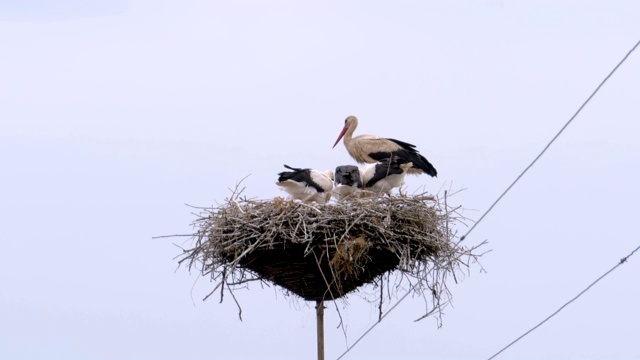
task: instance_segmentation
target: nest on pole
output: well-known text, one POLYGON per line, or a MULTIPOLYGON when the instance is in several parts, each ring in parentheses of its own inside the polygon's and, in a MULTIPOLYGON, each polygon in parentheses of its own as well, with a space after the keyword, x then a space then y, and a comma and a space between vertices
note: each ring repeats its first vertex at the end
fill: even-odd
POLYGON ((365 284, 374 283, 384 275, 396 270, 403 279, 408 278, 414 291, 431 297, 435 308, 448 301, 450 295, 445 282, 449 275, 455 276, 456 271, 478 257, 473 251, 482 244, 469 249, 453 242, 455 235, 450 224, 460 219, 457 210, 447 206, 445 197, 442 201, 432 196, 390 197, 367 199, 354 199, 328 204, 309 204, 278 198, 270 200, 256 200, 241 198, 237 188, 233 195, 217 208, 202 208, 198 219, 194 221, 194 245, 179 255, 179 263, 210 277, 215 285, 205 299, 220 289, 221 293, 226 289, 231 291, 251 281, 271 282, 309 301, 337 300, 365 284))

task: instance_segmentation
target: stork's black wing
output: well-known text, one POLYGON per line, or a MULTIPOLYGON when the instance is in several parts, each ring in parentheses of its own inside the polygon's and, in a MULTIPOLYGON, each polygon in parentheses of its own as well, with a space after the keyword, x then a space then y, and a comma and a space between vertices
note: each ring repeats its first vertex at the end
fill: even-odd
POLYGON ((279 177, 278 181, 281 182, 288 180, 291 180, 299 183, 303 183, 307 186, 315 188, 319 192, 323 192, 325 191, 320 185, 315 182, 311 176, 311 169, 307 168, 294 168, 289 166, 285 164, 284 166, 292 171, 288 172, 284 172, 278 173, 279 177))
POLYGON ((284 167, 293 171, 288 171, 280 172, 278 181, 281 182, 288 180, 292 180, 297 182, 301 182, 306 180, 310 180, 310 169, 295 168, 285 164, 284 167))
POLYGON ((390 175, 401 174, 404 170, 399 166, 408 162, 403 159, 395 156, 391 159, 387 158, 382 160, 375 165, 374 176, 364 185, 367 187, 371 187, 379 181, 385 178, 390 175))
POLYGON ((420 169, 430 176, 437 176, 437 171, 430 162, 415 149, 415 145, 394 139, 388 138, 388 140, 392 141, 402 147, 402 149, 391 152, 378 152, 369 154, 370 157, 379 161, 389 158, 394 155, 404 159, 408 162, 412 162, 413 166, 411 167, 420 169))

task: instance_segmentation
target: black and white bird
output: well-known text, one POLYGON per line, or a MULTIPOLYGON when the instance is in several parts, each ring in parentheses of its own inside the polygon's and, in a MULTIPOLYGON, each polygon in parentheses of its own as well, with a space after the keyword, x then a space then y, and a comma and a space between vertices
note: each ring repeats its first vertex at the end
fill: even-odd
POLYGON ((375 163, 387 159, 393 155, 403 158, 407 162, 411 162, 412 166, 409 168, 408 173, 413 174, 420 174, 425 173, 433 177, 437 176, 437 171, 429 161, 423 156, 419 152, 414 145, 406 142, 394 139, 370 135, 360 135, 353 138, 353 134, 358 125, 358 119, 354 116, 348 116, 345 120, 343 128, 338 138, 333 146, 334 148, 343 137, 344 139, 344 144, 349 154, 359 163, 375 163))
POLYGON ((355 196, 357 195, 362 187, 362 183, 360 171, 358 167, 353 165, 344 165, 336 167, 334 174, 334 185, 333 194, 338 200, 342 200, 348 197, 355 196))
POLYGON ((373 196, 384 193, 391 195, 392 188, 401 187, 404 183, 404 179, 409 169, 413 166, 412 162, 409 162, 402 158, 397 156, 393 156, 390 158, 384 159, 374 164, 367 164, 360 169, 362 179, 363 187, 369 195, 373 196))
POLYGON ((331 197, 331 192, 333 188, 333 173, 329 170, 322 172, 316 170, 305 168, 294 168, 285 164, 284 166, 291 171, 285 171, 278 174, 279 176, 277 184, 285 191, 290 194, 291 198, 300 200, 304 202, 312 202, 325 203, 329 201, 331 197))

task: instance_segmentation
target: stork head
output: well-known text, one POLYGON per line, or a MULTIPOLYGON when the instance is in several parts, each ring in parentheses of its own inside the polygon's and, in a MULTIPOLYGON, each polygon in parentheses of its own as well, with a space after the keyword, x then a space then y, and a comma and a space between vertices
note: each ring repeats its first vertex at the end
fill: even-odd
POLYGON ((334 149, 336 146, 349 129, 354 129, 357 125, 357 119, 355 116, 351 115, 346 118, 344 123, 344 127, 339 135, 339 136, 333 146, 334 149))

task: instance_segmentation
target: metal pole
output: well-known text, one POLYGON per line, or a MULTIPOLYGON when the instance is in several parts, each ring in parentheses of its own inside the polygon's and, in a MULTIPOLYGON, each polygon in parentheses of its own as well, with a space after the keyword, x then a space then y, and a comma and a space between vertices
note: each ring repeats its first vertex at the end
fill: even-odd
POLYGON ((324 360, 324 308, 323 301, 317 299, 316 304, 317 326, 317 346, 318 360, 324 360))

